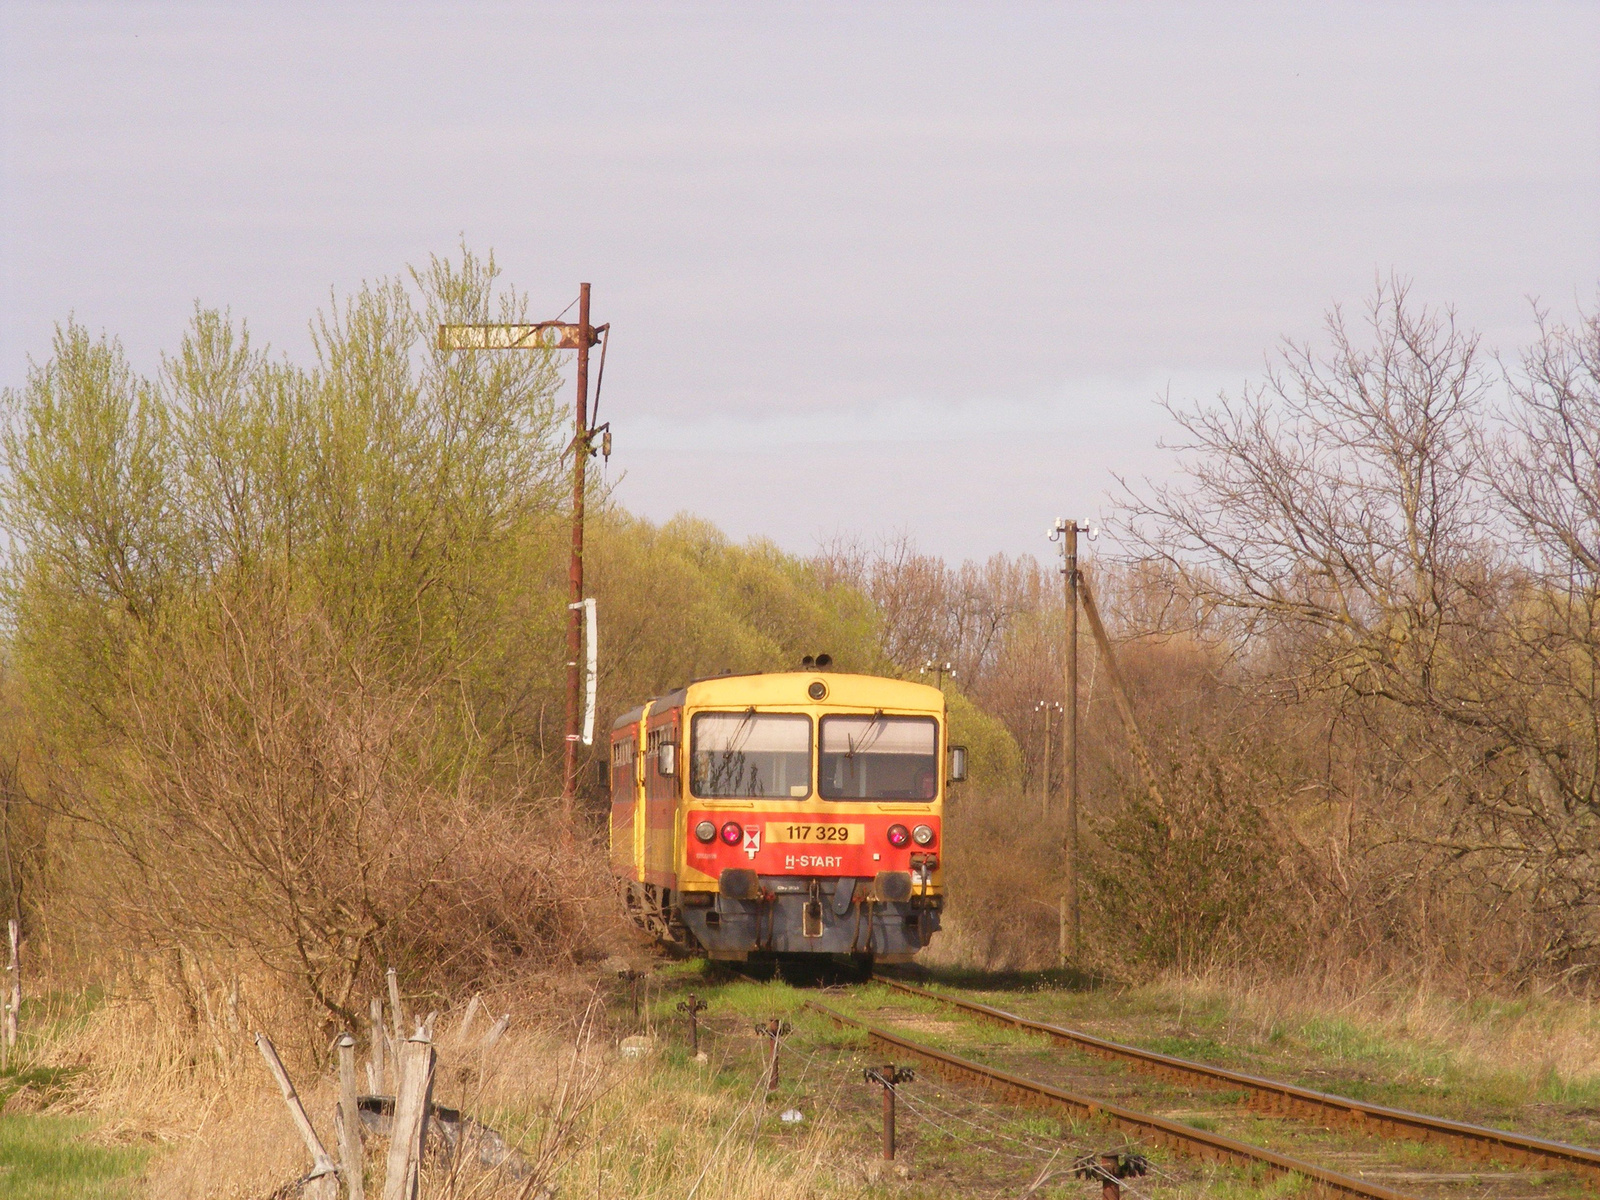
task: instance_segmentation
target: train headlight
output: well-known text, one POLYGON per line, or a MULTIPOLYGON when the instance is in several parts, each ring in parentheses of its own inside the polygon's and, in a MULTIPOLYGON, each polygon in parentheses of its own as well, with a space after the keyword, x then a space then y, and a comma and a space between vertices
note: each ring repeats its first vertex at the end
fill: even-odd
POLYGON ((698 840, 703 843, 711 843, 717 838, 717 829, 713 822, 706 820, 702 820, 695 827, 694 832, 698 840))
POLYGON ((742 827, 738 822, 730 821, 721 826, 721 841, 730 846, 736 846, 742 841, 744 832, 742 827))
POLYGON ((919 847, 930 847, 935 841, 935 831, 929 826, 924 824, 918 824, 912 832, 912 838, 919 847))
POLYGON ((896 823, 890 826, 887 831, 887 839, 891 846, 898 848, 906 846, 910 838, 910 834, 905 825, 896 823))

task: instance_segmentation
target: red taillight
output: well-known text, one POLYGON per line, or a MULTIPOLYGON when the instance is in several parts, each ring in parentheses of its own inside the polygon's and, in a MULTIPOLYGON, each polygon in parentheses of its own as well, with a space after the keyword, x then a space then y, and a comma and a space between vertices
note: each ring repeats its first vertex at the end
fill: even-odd
POLYGON ((906 826, 897 823, 889 827, 886 837, 891 846, 898 848, 906 846, 910 839, 910 833, 906 826))
POLYGON ((723 842, 730 846, 738 845, 742 840, 744 831, 737 822, 729 821, 723 825, 720 832, 723 842))

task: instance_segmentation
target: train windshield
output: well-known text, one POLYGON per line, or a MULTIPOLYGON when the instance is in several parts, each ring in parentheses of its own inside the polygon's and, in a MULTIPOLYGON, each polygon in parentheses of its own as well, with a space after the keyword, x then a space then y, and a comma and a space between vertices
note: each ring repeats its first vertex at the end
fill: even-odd
POLYGON ((819 792, 824 799, 846 800, 935 799, 938 784, 937 725, 933 718, 835 715, 821 718, 819 792))
POLYGON ((692 721, 691 790, 696 797, 763 798, 804 798, 810 795, 812 727, 810 718, 801 714, 757 713, 753 710, 742 713, 700 713, 692 721))

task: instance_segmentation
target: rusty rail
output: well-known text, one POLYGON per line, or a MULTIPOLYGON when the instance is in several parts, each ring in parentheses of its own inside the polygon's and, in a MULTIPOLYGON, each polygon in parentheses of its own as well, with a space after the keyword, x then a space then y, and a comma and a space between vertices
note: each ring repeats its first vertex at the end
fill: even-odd
POLYGON ((1114 1104, 1069 1092, 915 1042, 812 1000, 805 1005, 839 1024, 863 1030, 871 1039, 921 1059, 945 1076, 979 1084, 1007 1100, 1036 1107, 1063 1108, 1080 1115, 1102 1120, 1154 1143, 1203 1160, 1247 1167, 1264 1166, 1278 1174, 1299 1176, 1310 1183, 1315 1193, 1334 1198, 1356 1197, 1365 1200, 1414 1200, 1411 1196, 1272 1151, 1152 1114, 1140 1113, 1114 1104))
POLYGON ((1600 1176, 1600 1151, 1364 1102, 1117 1043, 1071 1029, 1025 1018, 990 1006, 925 989, 884 977, 882 983, 903 992, 947 1005, 992 1021, 1039 1033, 1099 1057, 1124 1061, 1144 1072, 1175 1081, 1248 1092, 1251 1107, 1271 1114, 1343 1124, 1385 1136, 1449 1144, 1469 1157, 1519 1165, 1583 1171, 1600 1176))

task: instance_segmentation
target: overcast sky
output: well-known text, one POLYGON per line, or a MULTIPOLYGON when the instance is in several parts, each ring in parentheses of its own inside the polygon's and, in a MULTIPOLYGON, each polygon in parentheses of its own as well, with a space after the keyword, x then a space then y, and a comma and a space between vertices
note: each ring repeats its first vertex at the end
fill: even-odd
POLYGON ((138 365, 152 372, 199 299, 248 318, 257 337, 305 359, 307 317, 330 296, 466 243, 496 253, 509 279, 554 316, 589 279, 597 318, 613 325, 603 407, 617 434, 610 475, 624 504, 659 520, 685 510, 802 552, 839 533, 870 538, 901 530, 950 557, 1048 549, 1043 533, 1056 515, 1096 516, 1116 475, 1167 472, 1159 396, 1204 397, 1256 375, 1279 336, 1313 337, 1329 304, 1358 304, 1381 272, 1408 275, 1424 300, 1453 303, 1493 346, 1512 350, 1530 336, 1530 296, 1562 316, 1594 304, 1600 277, 1600 4, 640 4, 26 4, 0 0, 0 386, 18 386, 66 314, 119 336, 138 365))

